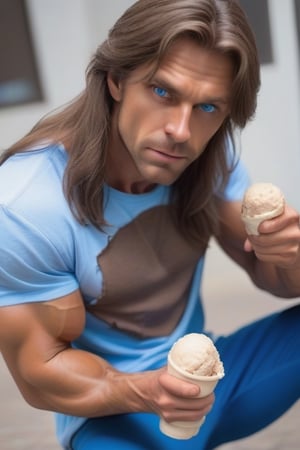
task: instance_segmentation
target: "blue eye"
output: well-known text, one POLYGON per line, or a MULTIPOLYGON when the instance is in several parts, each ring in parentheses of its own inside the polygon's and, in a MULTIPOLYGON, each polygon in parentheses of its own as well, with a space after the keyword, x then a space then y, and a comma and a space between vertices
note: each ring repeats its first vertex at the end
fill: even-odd
POLYGON ((216 109, 216 108, 213 104, 203 103, 205 104, 200 104, 199 107, 201 110, 207 113, 211 113, 215 111, 216 109))
POLYGON ((167 90, 161 87, 154 87, 153 89, 155 94, 159 96, 160 97, 166 97, 168 93, 167 94, 167 90))

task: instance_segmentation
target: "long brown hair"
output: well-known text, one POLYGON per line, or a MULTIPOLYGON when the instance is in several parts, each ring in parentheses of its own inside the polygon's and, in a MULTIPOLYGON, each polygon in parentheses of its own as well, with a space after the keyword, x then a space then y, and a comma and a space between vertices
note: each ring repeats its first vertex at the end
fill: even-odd
POLYGON ((217 230, 217 219, 213 192, 217 182, 221 180, 224 186, 230 169, 226 160, 225 141, 231 136, 235 127, 243 128, 255 112, 257 92, 260 84, 259 65, 254 37, 241 8, 236 0, 139 0, 124 13, 110 31, 107 39, 99 46, 91 60, 86 72, 86 89, 69 104, 39 121, 28 134, 4 153, 2 162, 10 156, 27 148, 38 141, 45 139, 67 143, 69 157, 64 179, 65 194, 74 213, 81 223, 89 222, 100 228, 105 224, 102 206, 107 147, 109 137, 112 100, 107 87, 107 75, 110 71, 113 76, 124 78, 140 65, 151 62, 157 67, 170 46, 180 36, 189 35, 196 39, 202 47, 215 50, 229 56, 233 61, 235 72, 230 115, 210 141, 205 152, 192 164, 186 170, 174 184, 173 194, 177 224, 187 235, 203 242, 207 241, 209 235, 217 230))

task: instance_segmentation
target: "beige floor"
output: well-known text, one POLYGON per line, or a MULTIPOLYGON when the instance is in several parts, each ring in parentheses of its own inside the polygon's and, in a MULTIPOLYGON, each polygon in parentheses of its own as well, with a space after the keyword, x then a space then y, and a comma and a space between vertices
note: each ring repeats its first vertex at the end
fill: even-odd
MULTIPOLYGON (((254 289, 241 271, 233 271, 227 261, 215 256, 215 251, 213 247, 206 269, 206 281, 203 288, 207 312, 207 321, 209 326, 219 332, 226 332, 241 324, 280 308, 286 304, 254 289)), ((0 406, 0 450, 56 450, 60 448, 56 442, 52 418, 50 413, 35 410, 26 405, 14 385, 0 356, 0 406)), ((300 401, 285 415, 285 416, 263 431, 247 439, 221 446, 218 450, 298 450, 300 446, 300 401)))

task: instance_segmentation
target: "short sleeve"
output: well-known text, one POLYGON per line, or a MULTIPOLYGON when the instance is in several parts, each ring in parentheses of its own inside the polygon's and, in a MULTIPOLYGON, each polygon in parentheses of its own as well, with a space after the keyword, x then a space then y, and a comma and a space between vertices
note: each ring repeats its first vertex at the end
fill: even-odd
MULTIPOLYGON (((22 303, 51 300, 70 293, 78 288, 78 283, 75 277, 71 261, 68 261, 64 253, 63 249, 58 249, 43 233, 27 220, 17 213, 5 207, 0 206, 0 306, 14 305, 22 303)), ((65 244, 62 238, 62 246, 65 244)))

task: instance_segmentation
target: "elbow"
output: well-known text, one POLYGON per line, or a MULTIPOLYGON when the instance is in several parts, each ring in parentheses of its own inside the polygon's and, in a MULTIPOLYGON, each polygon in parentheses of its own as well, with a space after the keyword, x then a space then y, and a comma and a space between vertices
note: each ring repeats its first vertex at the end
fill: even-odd
POLYGON ((46 400, 46 394, 39 385, 41 383, 40 374, 35 372, 34 370, 25 370, 25 374, 23 370, 23 372, 19 378, 17 384, 19 390, 23 398, 28 405, 36 409, 43 410, 51 410, 50 406, 46 400))
POLYGON ((39 396, 35 394, 25 395, 23 393, 23 397, 27 404, 33 408, 35 409, 42 410, 49 410, 49 409, 39 397, 39 396))
POLYGON ((47 405, 43 399, 43 397, 40 392, 36 389, 34 387, 22 384, 22 386, 18 385, 18 389, 24 400, 28 405, 35 409, 44 410, 49 410, 49 405, 47 405))

